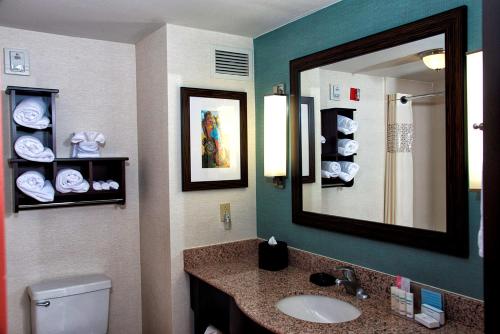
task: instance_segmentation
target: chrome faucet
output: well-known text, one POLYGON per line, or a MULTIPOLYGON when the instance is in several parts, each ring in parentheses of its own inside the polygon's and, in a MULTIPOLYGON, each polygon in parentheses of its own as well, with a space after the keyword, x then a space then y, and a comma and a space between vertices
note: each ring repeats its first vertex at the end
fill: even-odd
POLYGON ((348 266, 340 266, 333 269, 337 271, 341 271, 343 275, 342 279, 337 278, 335 282, 337 286, 344 286, 347 293, 357 297, 358 299, 363 300, 369 298, 369 296, 364 290, 361 286, 359 280, 358 280, 353 268, 348 266))

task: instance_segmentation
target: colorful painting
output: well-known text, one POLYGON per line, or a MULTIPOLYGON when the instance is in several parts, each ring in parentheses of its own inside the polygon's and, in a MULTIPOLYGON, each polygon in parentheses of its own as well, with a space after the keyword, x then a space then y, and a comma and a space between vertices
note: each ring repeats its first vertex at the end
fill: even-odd
POLYGON ((181 110, 182 164, 182 191, 188 191, 248 187, 248 180, 247 118, 246 107, 247 97, 245 92, 238 92, 215 90, 181 87, 181 96, 182 106, 181 110))
POLYGON ((217 111, 201 110, 201 121, 202 131, 201 135, 202 153, 202 168, 229 168, 230 166, 229 151, 225 145, 226 141, 225 133, 222 131, 220 118, 217 111))

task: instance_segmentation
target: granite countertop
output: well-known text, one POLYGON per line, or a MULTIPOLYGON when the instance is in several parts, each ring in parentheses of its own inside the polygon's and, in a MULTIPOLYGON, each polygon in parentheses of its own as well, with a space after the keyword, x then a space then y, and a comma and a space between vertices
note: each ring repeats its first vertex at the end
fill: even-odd
POLYGON ((442 328, 430 330, 411 320, 405 319, 390 312, 390 300, 386 300, 377 296, 372 296, 367 300, 360 301, 345 292, 343 287, 319 287, 309 282, 310 272, 291 266, 283 270, 274 272, 259 269, 256 257, 251 256, 227 262, 185 265, 185 271, 233 297, 240 310, 261 326, 273 332, 285 334, 302 333, 454 333, 462 333, 473 334, 482 332, 453 321, 448 321, 442 328), (275 306, 276 302, 288 295, 310 294, 330 296, 350 303, 360 309, 362 313, 356 320, 335 324, 326 324, 314 323, 293 318, 282 313, 275 306))

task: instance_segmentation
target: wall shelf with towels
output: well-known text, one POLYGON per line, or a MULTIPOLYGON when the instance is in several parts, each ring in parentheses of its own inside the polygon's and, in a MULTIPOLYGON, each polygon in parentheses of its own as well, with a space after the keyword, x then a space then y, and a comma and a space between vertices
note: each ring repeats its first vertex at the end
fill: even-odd
POLYGON ((29 135, 38 138, 44 146, 50 148, 56 156, 55 129, 55 99, 59 89, 48 89, 8 86, 6 92, 10 97, 10 111, 12 158, 8 160, 12 169, 13 181, 13 211, 17 213, 22 210, 28 210, 89 205, 114 204, 124 205, 126 201, 126 190, 125 167, 129 157, 70 158, 56 158, 51 162, 37 162, 24 159, 18 156, 14 149, 14 143, 21 135, 29 135), (13 114, 16 107, 23 99, 32 96, 42 97, 47 105, 47 116, 51 122, 46 129, 32 129, 18 124, 14 121, 13 114), (16 181, 19 176, 28 171, 37 171, 44 175, 45 179, 51 182, 55 189, 54 200, 50 202, 40 202, 24 193, 17 188, 16 181), (79 171, 85 180, 89 182, 90 188, 87 192, 81 193, 70 192, 66 193, 60 193, 55 188, 55 184, 58 171, 65 168, 70 168, 79 171), (118 189, 102 190, 94 190, 92 186, 93 181, 107 181, 112 180, 118 183, 118 189))
MULTIPOLYGON (((323 161, 346 161, 353 162, 355 154, 348 156, 343 156, 338 153, 338 140, 343 139, 355 139, 353 134, 346 135, 337 130, 337 116, 340 115, 353 119, 355 109, 345 108, 330 108, 321 110, 321 130, 322 136, 326 139, 325 143, 321 145, 322 150, 321 159, 323 161)), ((352 187, 354 184, 354 179, 348 182, 346 182, 337 177, 332 178, 321 178, 321 184, 322 188, 337 187, 352 187)))

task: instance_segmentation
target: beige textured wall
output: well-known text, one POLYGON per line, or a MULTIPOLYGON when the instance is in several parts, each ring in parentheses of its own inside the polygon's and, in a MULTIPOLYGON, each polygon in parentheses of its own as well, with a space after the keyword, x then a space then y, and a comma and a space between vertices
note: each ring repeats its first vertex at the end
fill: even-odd
POLYGON ((191 247, 256 237, 255 148, 254 85, 253 80, 248 81, 216 79, 211 76, 211 54, 212 46, 226 46, 240 48, 253 49, 253 40, 249 38, 171 25, 167 25, 168 108, 168 130, 170 205, 171 270, 172 280, 172 302, 174 310, 172 333, 192 333, 191 311, 189 305, 189 291, 188 278, 183 269, 182 250, 191 247), (240 189, 181 192, 180 90, 180 86, 240 91, 247 91, 248 114, 247 118, 248 132, 248 157, 249 187, 240 189), (219 203, 230 202, 232 214, 232 230, 225 231, 219 219, 219 203))
POLYGON ((166 333, 171 333, 170 253, 168 178, 168 139, 167 126, 168 122, 167 107, 167 49, 166 28, 165 26, 136 43, 137 76, 138 124, 140 202, 141 260, 141 268, 143 323, 143 333, 147 334, 166 333))
MULTIPOLYGON (((111 205, 26 211, 13 215, 10 203, 12 182, 9 168, 6 164, 6 204, 8 211, 6 217, 7 269, 9 324, 11 334, 30 333, 29 306, 25 292, 27 286, 40 280, 69 275, 93 273, 103 273, 111 277, 113 284, 110 311, 110 334, 141 334, 141 288, 140 283, 138 173, 135 49, 133 45, 62 36, 0 27, 0 48, 8 47, 29 49, 31 61, 31 77, 4 75, 2 67, 2 91, 9 85, 28 86, 61 89, 57 101, 57 137, 58 157, 69 157, 69 146, 67 140, 73 131, 91 129, 103 132, 108 139, 102 156, 129 156, 130 160, 127 169, 127 206, 122 208, 111 205)), ((5 163, 10 151, 6 134, 4 140, 5 163)))

